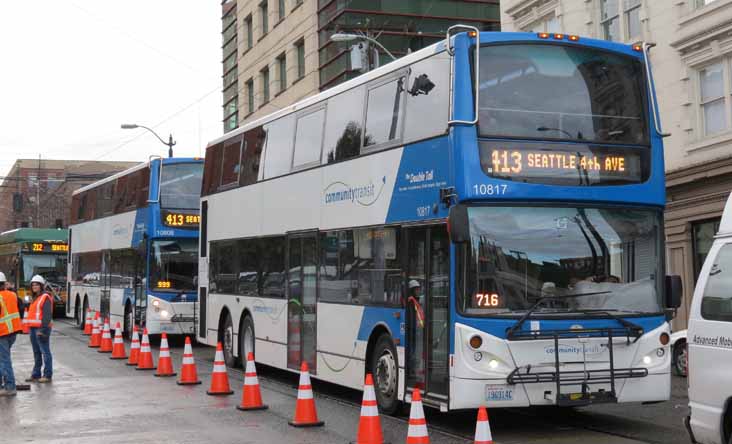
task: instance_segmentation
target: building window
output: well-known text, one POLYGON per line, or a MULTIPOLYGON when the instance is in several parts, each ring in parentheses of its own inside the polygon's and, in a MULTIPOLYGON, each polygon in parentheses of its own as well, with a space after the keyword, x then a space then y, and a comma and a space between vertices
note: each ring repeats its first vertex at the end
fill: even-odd
POLYGON ((285 0, 278 0, 278 20, 280 21, 284 19, 285 18, 286 8, 286 4, 285 0))
POLYGON ((305 76, 305 53, 304 40, 302 39, 295 43, 296 52, 297 56, 297 78, 300 79, 305 76))
POLYGON ((721 218, 717 218, 708 220, 692 223, 692 233, 693 237, 692 241, 694 274, 694 283, 697 280, 706 257, 710 250, 714 240, 714 237, 719 229, 720 222, 721 218))
POLYGON ((601 24, 603 32, 603 38, 612 41, 620 41, 619 28, 619 0, 601 0, 601 24))
POLYGON ((262 105, 266 104, 270 99, 270 78, 269 67, 266 67, 260 71, 261 76, 262 98, 262 105))
POLYGON ((251 49, 253 45, 253 28, 252 15, 250 14, 245 18, 244 23, 245 33, 247 41, 246 46, 247 49, 251 49))
POLYGON ((532 24, 527 31, 537 33, 543 32, 552 33, 557 33, 561 31, 560 28, 559 19, 555 16, 552 15, 544 18, 532 24))
POLYGON ((259 4, 259 8, 261 19, 262 36, 268 33, 268 4, 266 0, 259 4))
POLYGON ((279 78, 279 92, 283 92, 287 86, 287 74, 286 55, 287 54, 283 53, 277 57, 278 70, 279 78))
POLYGON ((642 33, 641 30, 640 14, 641 8, 641 0, 624 0, 624 13, 626 28, 626 40, 629 41, 636 38, 640 38, 642 33))
POLYGON ((696 8, 701 8, 710 4, 716 1, 717 0, 695 0, 696 2, 696 8))
POLYGON ((703 122, 704 135, 710 135, 721 132, 727 128, 727 120, 724 88, 724 67, 723 63, 719 62, 705 68, 699 72, 701 114, 703 122))
POLYGON ((247 101, 247 111, 249 114, 253 113, 255 109, 254 94, 254 82, 252 78, 246 81, 247 101))

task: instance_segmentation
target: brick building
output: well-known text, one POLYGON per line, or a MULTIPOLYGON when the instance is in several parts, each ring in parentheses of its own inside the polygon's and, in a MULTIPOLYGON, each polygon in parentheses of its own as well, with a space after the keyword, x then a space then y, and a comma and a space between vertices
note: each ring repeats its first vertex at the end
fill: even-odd
POLYGON ((0 232, 20 227, 52 228, 57 227, 67 227, 72 192, 81 187, 137 164, 139 162, 126 162, 63 160, 18 159, 0 183, 0 232))

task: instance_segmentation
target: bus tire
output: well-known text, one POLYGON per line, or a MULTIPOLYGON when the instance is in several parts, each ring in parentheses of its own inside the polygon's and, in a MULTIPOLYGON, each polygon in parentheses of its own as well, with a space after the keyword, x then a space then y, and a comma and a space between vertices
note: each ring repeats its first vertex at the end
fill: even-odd
POLYGON ((376 341, 370 358, 369 371, 373 376, 378 407, 381 412, 387 415, 394 415, 399 411, 400 405, 398 398, 398 375, 399 369, 397 352, 390 335, 384 332, 376 341))
POLYGON ((85 317, 89 307, 88 300, 86 296, 85 295, 82 309, 82 313, 84 313, 83 320, 81 326, 82 329, 85 328, 85 317))
POLYGON ((125 339, 130 340, 132 339, 132 333, 134 322, 134 317, 132 309, 129 302, 125 304, 123 324, 123 335, 125 339))
POLYGON ((223 323, 220 335, 220 340, 222 343, 225 361, 226 365, 231 368, 239 366, 240 362, 238 358, 234 354, 234 337, 233 324, 231 315, 227 313, 223 323))
POLYGON ((243 316, 243 317, 239 332, 239 360, 245 363, 249 352, 255 353, 255 337, 254 323, 251 317, 247 314, 243 316))
POLYGON ((83 316, 80 314, 82 313, 81 309, 80 300, 77 294, 75 298, 74 313, 74 319, 76 324, 79 329, 83 330, 85 326, 85 311, 83 316))
POLYGON ((673 348, 672 365, 674 372, 677 376, 683 377, 687 377, 687 361, 688 359, 687 344, 685 340, 679 340, 674 346, 673 348))

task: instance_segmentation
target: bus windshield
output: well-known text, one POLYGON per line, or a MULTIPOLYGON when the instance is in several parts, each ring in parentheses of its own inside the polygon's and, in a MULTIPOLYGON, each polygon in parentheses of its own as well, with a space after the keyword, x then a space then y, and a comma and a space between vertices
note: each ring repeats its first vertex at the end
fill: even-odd
POLYGON ((179 239, 153 240, 150 249, 150 288, 156 290, 195 291, 197 282, 193 279, 197 276, 198 262, 198 239, 179 239))
POLYGON ((592 311, 610 311, 638 313, 660 313, 661 239, 662 228, 659 211, 622 208, 474 207, 468 210, 470 242, 458 255, 458 283, 461 312, 470 315, 510 314, 528 310, 542 297, 546 298, 534 312, 554 313, 592 311))
POLYGON ((160 185, 160 202, 162 208, 173 209, 198 209, 203 171, 203 163, 180 163, 178 164, 163 165, 160 185))
POLYGON ((639 60, 626 56, 578 46, 547 44, 510 44, 485 46, 480 48, 479 132, 482 137, 501 137, 576 140, 596 142, 648 145, 649 139, 645 109, 645 95, 643 67, 639 60))
POLYGON ((61 286, 66 286, 67 260, 67 255, 45 254, 25 254, 22 256, 23 274, 20 279, 21 285, 27 285, 35 274, 42 275, 49 283, 61 286))

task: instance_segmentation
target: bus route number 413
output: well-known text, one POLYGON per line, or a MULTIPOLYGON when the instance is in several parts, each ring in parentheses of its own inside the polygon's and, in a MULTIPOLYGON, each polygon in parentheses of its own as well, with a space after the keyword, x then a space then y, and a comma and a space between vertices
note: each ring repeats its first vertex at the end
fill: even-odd
POLYGON ((504 184, 479 184, 473 185, 474 194, 479 195, 502 195, 506 194, 507 188, 508 186, 504 184))

